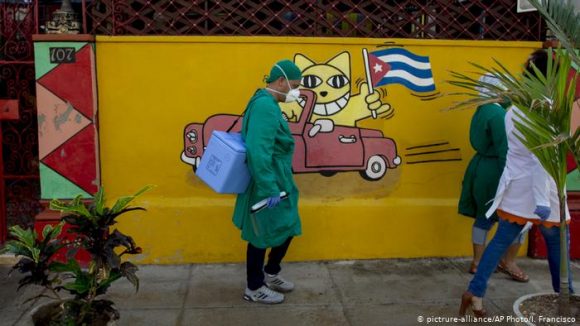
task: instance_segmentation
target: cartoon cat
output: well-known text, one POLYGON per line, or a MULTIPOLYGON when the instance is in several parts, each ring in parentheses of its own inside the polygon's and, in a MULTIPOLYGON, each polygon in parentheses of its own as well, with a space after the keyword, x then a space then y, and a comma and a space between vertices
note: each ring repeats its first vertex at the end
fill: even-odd
MULTIPOLYGON (((369 95, 367 83, 359 84, 359 94, 351 94, 351 73, 350 54, 346 51, 339 54, 322 64, 318 64, 301 54, 295 54, 294 61, 302 72, 301 88, 313 90, 317 95, 317 99, 311 121, 313 122, 319 119, 331 119, 335 125, 355 126, 358 121, 371 117, 373 110, 383 118, 390 118, 394 115, 394 111, 390 104, 381 102, 380 93, 376 91, 369 95)), ((295 121, 300 115, 304 102, 300 100, 299 104, 282 105, 282 111, 290 121, 295 121)))

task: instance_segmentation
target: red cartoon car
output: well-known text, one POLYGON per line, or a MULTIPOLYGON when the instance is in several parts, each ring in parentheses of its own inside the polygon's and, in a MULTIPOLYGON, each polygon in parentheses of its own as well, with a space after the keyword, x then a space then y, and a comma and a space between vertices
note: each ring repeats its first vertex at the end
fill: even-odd
MULTIPOLYGON (((401 163, 401 159, 397 154, 396 144, 392 139, 384 137, 382 131, 335 125, 331 119, 318 119, 314 123, 310 122, 317 94, 309 90, 301 90, 301 95, 305 101, 304 108, 298 121, 288 123, 295 140, 295 151, 293 159, 293 173, 320 173, 325 176, 332 176, 338 172, 353 171, 359 171, 360 175, 367 180, 374 181, 381 179, 386 173, 389 168, 395 168, 401 163)), ((182 161, 191 165, 196 169, 213 130, 227 131, 231 126, 231 131, 238 133, 241 129, 242 119, 236 115, 219 114, 209 117, 204 124, 194 123, 187 125, 184 131, 184 150, 181 156, 182 161)))

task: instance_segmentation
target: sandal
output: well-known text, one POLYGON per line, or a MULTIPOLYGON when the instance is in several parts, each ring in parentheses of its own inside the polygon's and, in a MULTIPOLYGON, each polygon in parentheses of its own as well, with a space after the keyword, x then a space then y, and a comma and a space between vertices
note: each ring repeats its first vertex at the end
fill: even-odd
POLYGON ((515 281, 524 283, 529 282, 529 276, 522 271, 516 272, 507 269, 505 265, 504 266, 502 262, 497 266, 497 270, 511 277, 515 281))
POLYGON ((482 310, 478 310, 474 309, 473 300, 474 295, 468 291, 467 291, 462 294, 461 302, 459 312, 459 316, 465 316, 467 312, 468 308, 472 310, 474 316, 479 318, 484 317, 488 314, 487 313, 486 311, 482 306, 482 310))

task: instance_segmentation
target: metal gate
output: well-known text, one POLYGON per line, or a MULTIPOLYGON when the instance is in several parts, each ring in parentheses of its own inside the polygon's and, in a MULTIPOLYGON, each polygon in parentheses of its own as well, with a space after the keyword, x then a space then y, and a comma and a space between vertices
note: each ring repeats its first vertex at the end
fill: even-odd
POLYGON ((259 0, 178 0, 162 1, 140 0, 82 0, 85 25, 89 34, 114 35, 253 35, 392 38, 445 39, 528 40, 541 40, 545 32, 545 25, 537 12, 517 13, 515 0, 318 0, 269 1, 259 0))
POLYGON ((0 0, 0 100, 12 99, 18 104, 18 119, 0 120, 0 244, 6 239, 7 226, 12 225, 32 226, 35 216, 40 210, 39 198, 40 192, 38 165, 38 146, 37 123, 35 100, 35 78, 32 34, 37 33, 36 12, 34 2, 29 0, 16 1, 12 0, 0 0))

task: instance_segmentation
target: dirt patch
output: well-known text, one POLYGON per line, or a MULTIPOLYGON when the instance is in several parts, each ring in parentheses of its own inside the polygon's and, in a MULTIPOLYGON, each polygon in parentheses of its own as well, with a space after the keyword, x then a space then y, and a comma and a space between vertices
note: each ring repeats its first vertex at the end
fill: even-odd
POLYGON ((519 309, 526 319, 538 326, 545 326, 578 325, 580 322, 580 296, 572 296, 570 299, 570 311, 566 313, 559 312, 558 301, 558 294, 551 294, 549 295, 542 295, 529 298, 521 303, 519 309))

